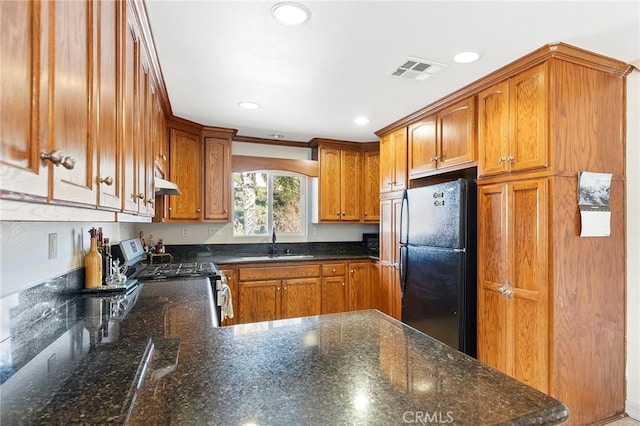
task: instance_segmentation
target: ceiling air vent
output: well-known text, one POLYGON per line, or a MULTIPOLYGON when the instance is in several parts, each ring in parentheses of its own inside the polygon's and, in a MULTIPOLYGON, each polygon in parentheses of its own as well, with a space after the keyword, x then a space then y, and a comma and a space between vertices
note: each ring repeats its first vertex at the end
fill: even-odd
POLYGON ((395 71, 391 75, 411 80, 424 81, 449 65, 416 58, 410 57, 405 60, 403 64, 397 67, 395 71))

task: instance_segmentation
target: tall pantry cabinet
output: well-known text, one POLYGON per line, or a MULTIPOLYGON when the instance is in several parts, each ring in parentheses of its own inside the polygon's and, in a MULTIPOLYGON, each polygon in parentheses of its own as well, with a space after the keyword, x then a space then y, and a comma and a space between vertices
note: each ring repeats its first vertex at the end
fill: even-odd
POLYGON ((478 359, 564 402, 570 408, 570 424, 589 424, 624 412, 625 318, 625 137, 625 77, 631 70, 626 64, 563 44, 547 45, 488 76, 478 95, 478 359), (581 226, 577 192, 579 171, 612 174, 610 198, 611 232, 607 237, 580 237, 581 226))

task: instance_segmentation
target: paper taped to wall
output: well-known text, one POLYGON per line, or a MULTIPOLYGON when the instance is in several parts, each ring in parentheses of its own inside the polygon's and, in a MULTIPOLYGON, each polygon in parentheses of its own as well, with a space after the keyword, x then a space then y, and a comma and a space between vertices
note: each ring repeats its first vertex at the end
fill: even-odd
POLYGON ((606 237, 610 236, 610 223, 611 215, 609 202, 612 174, 581 171, 578 174, 578 201, 581 217, 581 237, 606 237))

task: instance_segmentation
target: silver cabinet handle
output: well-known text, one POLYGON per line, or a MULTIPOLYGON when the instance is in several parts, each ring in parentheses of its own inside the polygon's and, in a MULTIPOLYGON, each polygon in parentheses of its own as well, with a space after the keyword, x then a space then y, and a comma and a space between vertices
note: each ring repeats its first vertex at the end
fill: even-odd
POLYGON ((69 170, 73 169, 75 165, 75 160, 68 156, 64 156, 59 150, 55 150, 50 153, 41 152, 40 156, 41 160, 45 161, 49 161, 56 166, 62 165, 65 168, 69 170))

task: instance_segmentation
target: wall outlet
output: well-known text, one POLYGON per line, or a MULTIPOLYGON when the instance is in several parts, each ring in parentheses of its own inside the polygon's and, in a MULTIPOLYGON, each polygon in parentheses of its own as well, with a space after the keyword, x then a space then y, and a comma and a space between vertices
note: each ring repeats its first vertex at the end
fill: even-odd
POLYGON ((57 233, 49 233, 48 236, 48 259, 56 259, 57 257, 57 233))
POLYGON ((209 236, 216 236, 219 234, 220 228, 215 226, 210 226, 209 229, 209 236))
POLYGON ((182 236, 185 237, 189 236, 189 228, 187 227, 183 227, 182 230, 182 236))

